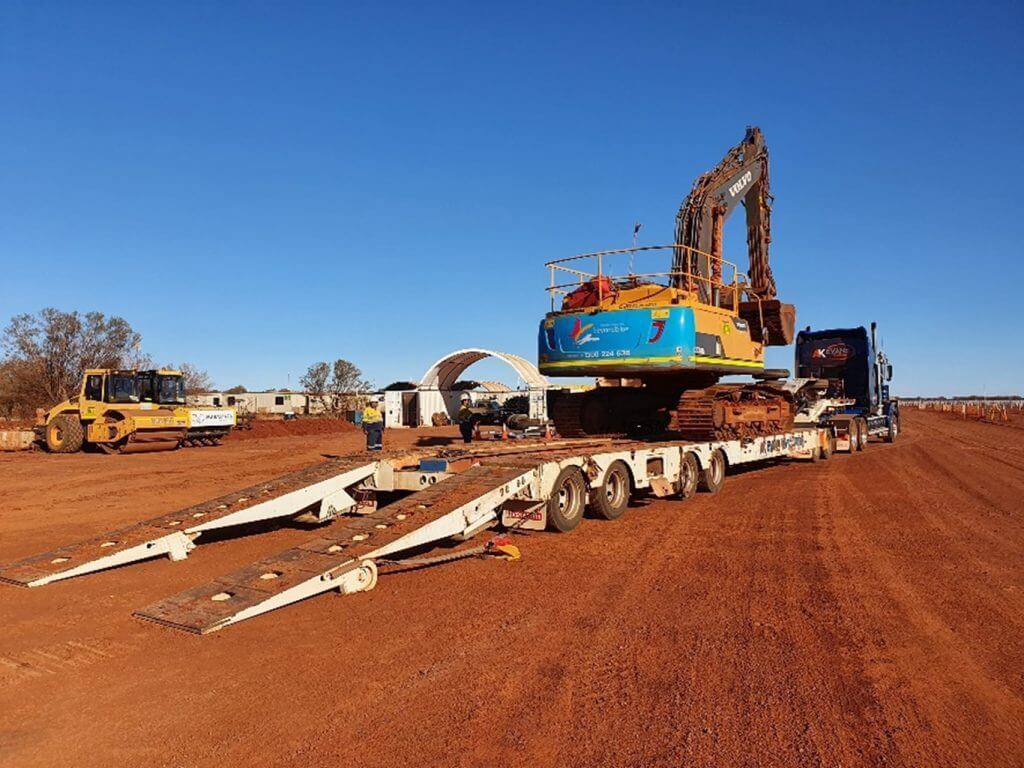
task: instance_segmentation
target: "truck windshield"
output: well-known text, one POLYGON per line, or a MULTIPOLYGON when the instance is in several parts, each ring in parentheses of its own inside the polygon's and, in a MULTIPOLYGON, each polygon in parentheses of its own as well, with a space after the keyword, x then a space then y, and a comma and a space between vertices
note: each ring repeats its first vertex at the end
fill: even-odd
POLYGON ((108 402, 121 403, 139 402, 138 389, 135 376, 117 375, 109 376, 108 383, 108 402))
POLYGON ((183 378, 176 376, 163 376, 159 378, 159 395, 158 402, 163 403, 179 403, 183 404, 185 401, 185 388, 183 378))

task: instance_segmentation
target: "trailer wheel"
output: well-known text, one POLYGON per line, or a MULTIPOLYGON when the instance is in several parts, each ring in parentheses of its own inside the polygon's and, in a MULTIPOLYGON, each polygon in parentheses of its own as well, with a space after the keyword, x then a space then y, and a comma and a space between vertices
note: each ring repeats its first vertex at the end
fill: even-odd
POLYGON ((46 425, 45 434, 46 445, 49 451, 55 453, 73 453, 81 450, 84 440, 84 431, 82 423, 72 414, 59 414, 46 425))
POLYGON ((899 422, 898 417, 894 415, 890 420, 888 430, 884 438, 887 443, 894 443, 899 433, 899 422))
POLYGON ((709 460, 708 465, 701 474, 701 479, 699 485, 700 489, 706 492, 714 494, 718 492, 724 483, 726 466, 725 456, 720 449, 715 449, 712 453, 709 460))
POLYGON ((622 460, 616 460, 609 467, 605 474, 604 480, 599 488, 592 489, 591 496, 592 500, 591 508, 597 517, 606 520, 616 520, 627 510, 632 485, 628 468, 622 460))
POLYGON ((820 448, 820 455, 821 459, 826 460, 830 459, 835 451, 836 439, 835 435, 830 432, 824 443, 820 448))
POLYGON ((701 472, 699 463, 694 453, 690 452, 686 452, 681 465, 679 483, 680 487, 679 492, 681 499, 685 500, 690 498, 696 494, 700 480, 701 472))
POLYGON ((862 419, 856 419, 855 423, 857 430, 857 451, 863 451, 867 445, 867 422, 862 419))
POLYGON ((849 454, 862 449, 860 448, 860 428, 857 420, 850 420, 846 425, 849 447, 849 454))
POLYGON ((568 532, 574 529, 581 521, 586 501, 586 488, 583 475, 578 467, 572 466, 563 469, 556 478, 547 505, 547 519, 549 528, 559 532, 568 532))

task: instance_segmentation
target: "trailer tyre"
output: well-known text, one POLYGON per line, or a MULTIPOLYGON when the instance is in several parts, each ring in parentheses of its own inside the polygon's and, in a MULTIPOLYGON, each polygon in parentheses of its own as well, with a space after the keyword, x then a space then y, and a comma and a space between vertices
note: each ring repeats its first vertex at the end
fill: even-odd
POLYGON ((55 453, 73 453, 81 450, 84 440, 84 431, 82 423, 73 414, 60 414, 52 419, 46 426, 45 433, 46 444, 49 451, 55 453))
POLYGON ((849 452, 852 453, 860 449, 860 438, 859 423, 855 420, 851 420, 846 424, 846 428, 849 445, 849 452))
POLYGON ((715 449, 712 453, 707 465, 701 474, 701 478, 699 486, 701 490, 713 494, 718 492, 724 483, 726 467, 726 461, 723 452, 719 449, 715 449))
POLYGON ((553 486, 550 497, 547 503, 547 520, 549 529, 561 532, 568 532, 574 529, 580 522, 582 518, 586 500, 586 487, 582 471, 577 467, 566 467, 558 475, 553 486))
POLYGON ((855 425, 858 437, 856 451, 862 451, 865 449, 868 438, 866 422, 862 419, 855 419, 855 425))
POLYGON ((686 452, 681 465, 679 483, 680 487, 679 494, 682 500, 688 499, 695 495, 697 491, 701 476, 701 472, 699 463, 695 455, 691 452, 686 452))
POLYGON ((604 479, 600 487, 592 490, 592 499, 591 508, 596 517, 606 520, 616 520, 627 510, 631 488, 631 477, 627 466, 622 460, 616 460, 609 467, 605 474, 604 479))
POLYGON ((820 455, 823 460, 827 460, 830 459, 835 451, 836 439, 835 435, 830 432, 820 449, 820 455))

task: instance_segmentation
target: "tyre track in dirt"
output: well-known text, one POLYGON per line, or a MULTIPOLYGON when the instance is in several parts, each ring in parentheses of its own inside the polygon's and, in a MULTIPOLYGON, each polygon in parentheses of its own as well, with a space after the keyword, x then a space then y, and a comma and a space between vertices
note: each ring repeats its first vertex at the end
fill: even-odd
MULTIPOLYGON (((396 755, 413 748, 428 761, 442 757, 423 750, 424 735, 431 730, 495 734, 482 751, 473 739, 445 741, 449 764, 483 765, 500 748, 503 764, 628 765, 685 764, 815 765, 838 756, 877 765, 892 752, 883 715, 836 604, 814 535, 790 529, 815 525, 812 518, 780 500, 764 499, 767 509, 749 508, 744 487, 756 479, 749 474, 715 498, 703 497, 683 505, 663 501, 631 511, 627 535, 599 544, 597 552, 629 565, 558 601, 553 611, 543 600, 534 622, 518 629, 531 632, 524 656, 510 663, 501 683, 465 664, 449 667, 441 684, 472 688, 466 699, 474 704, 456 724, 431 722, 413 731, 390 718, 367 723, 376 732, 396 731, 396 755), (807 654, 835 659, 834 665, 807 666, 807 654), (832 727, 821 711, 829 709, 842 728, 832 727), (740 606, 724 598, 729 592, 741 597, 740 606), (672 576, 682 571, 691 577, 677 582, 672 576), (750 749, 755 734, 760 748, 750 749)), ((614 534, 603 524, 589 533, 614 534)), ((332 759, 355 757, 344 752, 329 753, 332 759)), ((588 539, 581 548, 595 554, 588 539)))
MULTIPOLYGON (((945 452, 957 452, 924 427, 910 444, 893 447, 893 456, 871 455, 869 467, 845 467, 836 490, 849 513, 837 518, 837 533, 845 543, 842 576, 851 587, 848 600, 859 594, 859 607, 847 606, 846 613, 863 613, 866 625, 886 628, 877 633, 875 675, 902 727, 898 736, 905 754, 917 754, 923 764, 1018 765, 1024 746, 1019 724, 1024 714, 1022 679, 1021 610, 1020 511, 999 537, 984 529, 993 512, 1011 513, 1006 499, 971 499, 956 476, 933 468, 949 464, 945 452), (953 761, 940 747, 951 744, 972 745, 971 751, 958 754, 953 761), (869 470, 876 487, 865 488, 862 471, 869 470)), ((995 477, 983 475, 983 461, 974 479, 983 487, 993 488, 995 477)))

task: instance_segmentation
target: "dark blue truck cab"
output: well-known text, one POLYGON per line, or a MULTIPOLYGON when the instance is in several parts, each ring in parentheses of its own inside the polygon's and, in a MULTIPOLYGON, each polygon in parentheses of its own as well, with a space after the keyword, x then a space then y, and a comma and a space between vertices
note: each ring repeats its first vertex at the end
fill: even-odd
POLYGON ((883 352, 877 348, 877 325, 872 322, 870 332, 863 327, 843 329, 812 330, 808 328, 798 333, 796 340, 796 374, 798 378, 814 378, 829 381, 827 396, 852 402, 838 409, 829 418, 841 432, 848 432, 852 450, 862 449, 869 435, 882 436, 888 443, 895 440, 900 428, 899 403, 890 397, 889 384, 894 370, 883 352))

